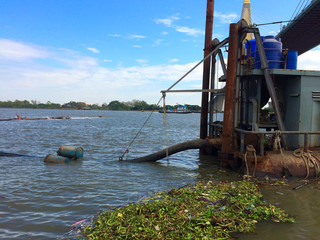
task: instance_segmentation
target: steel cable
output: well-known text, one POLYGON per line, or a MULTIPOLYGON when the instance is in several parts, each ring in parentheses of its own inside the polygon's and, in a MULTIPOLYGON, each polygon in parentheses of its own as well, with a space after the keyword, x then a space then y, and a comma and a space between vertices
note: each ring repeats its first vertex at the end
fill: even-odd
MULTIPOLYGON (((228 38, 226 38, 216 46, 214 50, 212 51, 205 57, 200 61, 192 68, 178 80, 165 91, 168 91, 170 90, 181 81, 188 75, 203 62, 206 60, 219 49, 220 49, 220 47, 224 45, 228 42, 228 38)), ((124 156, 129 153, 129 150, 131 146, 142 130, 150 118, 154 111, 153 109, 150 114, 142 126, 133 139, 129 144, 126 149, 124 153, 119 157, 119 161, 122 161, 124 156)), ((165 97, 163 96, 161 96, 161 97, 156 105, 158 106, 163 98, 165 97)))

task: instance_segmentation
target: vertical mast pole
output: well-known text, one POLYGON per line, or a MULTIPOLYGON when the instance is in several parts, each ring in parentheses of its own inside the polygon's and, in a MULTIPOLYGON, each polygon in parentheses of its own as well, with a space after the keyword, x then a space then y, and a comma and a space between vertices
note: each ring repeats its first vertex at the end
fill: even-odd
POLYGON ((225 97, 224 116, 223 123, 222 142, 222 146, 221 153, 229 153, 231 149, 231 138, 233 128, 232 126, 234 98, 235 81, 236 75, 237 58, 238 46, 238 25, 239 24, 235 23, 230 24, 229 37, 229 47, 228 54, 227 71, 226 82, 225 97))
MULTIPOLYGON (((207 0, 206 20, 205 35, 204 57, 205 57, 211 52, 212 42, 211 44, 212 39, 213 21, 214 4, 214 0, 207 0)), ((204 139, 207 137, 208 133, 208 100, 209 100, 208 96, 208 92, 202 92, 201 113, 200 134, 200 139, 204 139)), ((209 89, 210 75, 210 68, 211 58, 208 58, 205 62, 204 60, 203 69, 203 76, 202 89, 205 90, 205 89, 209 89)), ((204 152, 200 150, 200 154, 204 154, 204 152)))

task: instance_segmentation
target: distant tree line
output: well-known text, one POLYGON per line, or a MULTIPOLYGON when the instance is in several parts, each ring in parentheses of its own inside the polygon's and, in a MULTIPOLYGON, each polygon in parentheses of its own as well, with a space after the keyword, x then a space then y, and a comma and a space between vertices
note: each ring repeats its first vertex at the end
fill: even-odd
MULTIPOLYGON (((162 106, 158 106, 155 104, 149 104, 142 100, 134 100, 127 102, 121 102, 117 100, 113 101, 112 100, 109 104, 105 103, 101 105, 97 104, 87 104, 84 102, 80 102, 70 101, 69 103, 61 104, 57 103, 53 103, 49 101, 46 103, 41 103, 32 99, 30 102, 27 100, 22 101, 18 100, 13 101, 0 101, 0 108, 21 108, 44 109, 67 109, 90 110, 135 110, 140 111, 147 110, 145 111, 158 110, 162 110, 163 108, 162 106)), ((200 111, 200 106, 196 105, 190 105, 186 104, 188 110, 193 111, 200 111)), ((167 105, 166 108, 168 109, 172 108, 173 109, 183 105, 167 105)))

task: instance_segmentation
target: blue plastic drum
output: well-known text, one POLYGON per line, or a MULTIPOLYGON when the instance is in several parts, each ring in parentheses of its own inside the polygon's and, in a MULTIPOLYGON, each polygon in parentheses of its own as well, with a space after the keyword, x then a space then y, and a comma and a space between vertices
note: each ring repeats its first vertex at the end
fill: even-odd
POLYGON ((290 50, 288 51, 287 60, 286 69, 291 69, 296 70, 297 68, 297 64, 298 52, 296 51, 290 50))
POLYGON ((67 157, 75 159, 82 159, 83 157, 83 151, 82 147, 66 146, 61 146, 59 150, 57 152, 58 155, 61 156, 67 157))
POLYGON ((251 39, 251 41, 250 39, 248 44, 248 42, 245 43, 246 53, 248 58, 249 50, 249 44, 250 42, 250 57, 254 57, 253 58, 255 57, 256 45, 256 41, 255 39, 251 39))
MULTIPOLYGON (((268 63, 269 68, 281 68, 281 63, 283 54, 282 53, 282 45, 281 41, 276 39, 272 36, 265 36, 263 40, 263 46, 265 50, 266 56, 268 63)), ((257 52, 255 56, 255 63, 254 68, 260 69, 261 67, 261 61, 258 52, 257 52)))

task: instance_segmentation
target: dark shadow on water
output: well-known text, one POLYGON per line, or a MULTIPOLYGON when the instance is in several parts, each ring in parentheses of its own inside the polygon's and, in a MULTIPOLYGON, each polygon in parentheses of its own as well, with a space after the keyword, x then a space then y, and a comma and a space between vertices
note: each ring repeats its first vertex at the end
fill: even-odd
POLYGON ((201 180, 209 180, 214 181, 212 180, 219 181, 234 181, 242 179, 242 177, 241 173, 237 171, 224 168, 221 167, 217 157, 215 156, 200 156, 199 159, 199 163, 198 172, 199 174, 198 179, 201 180))

